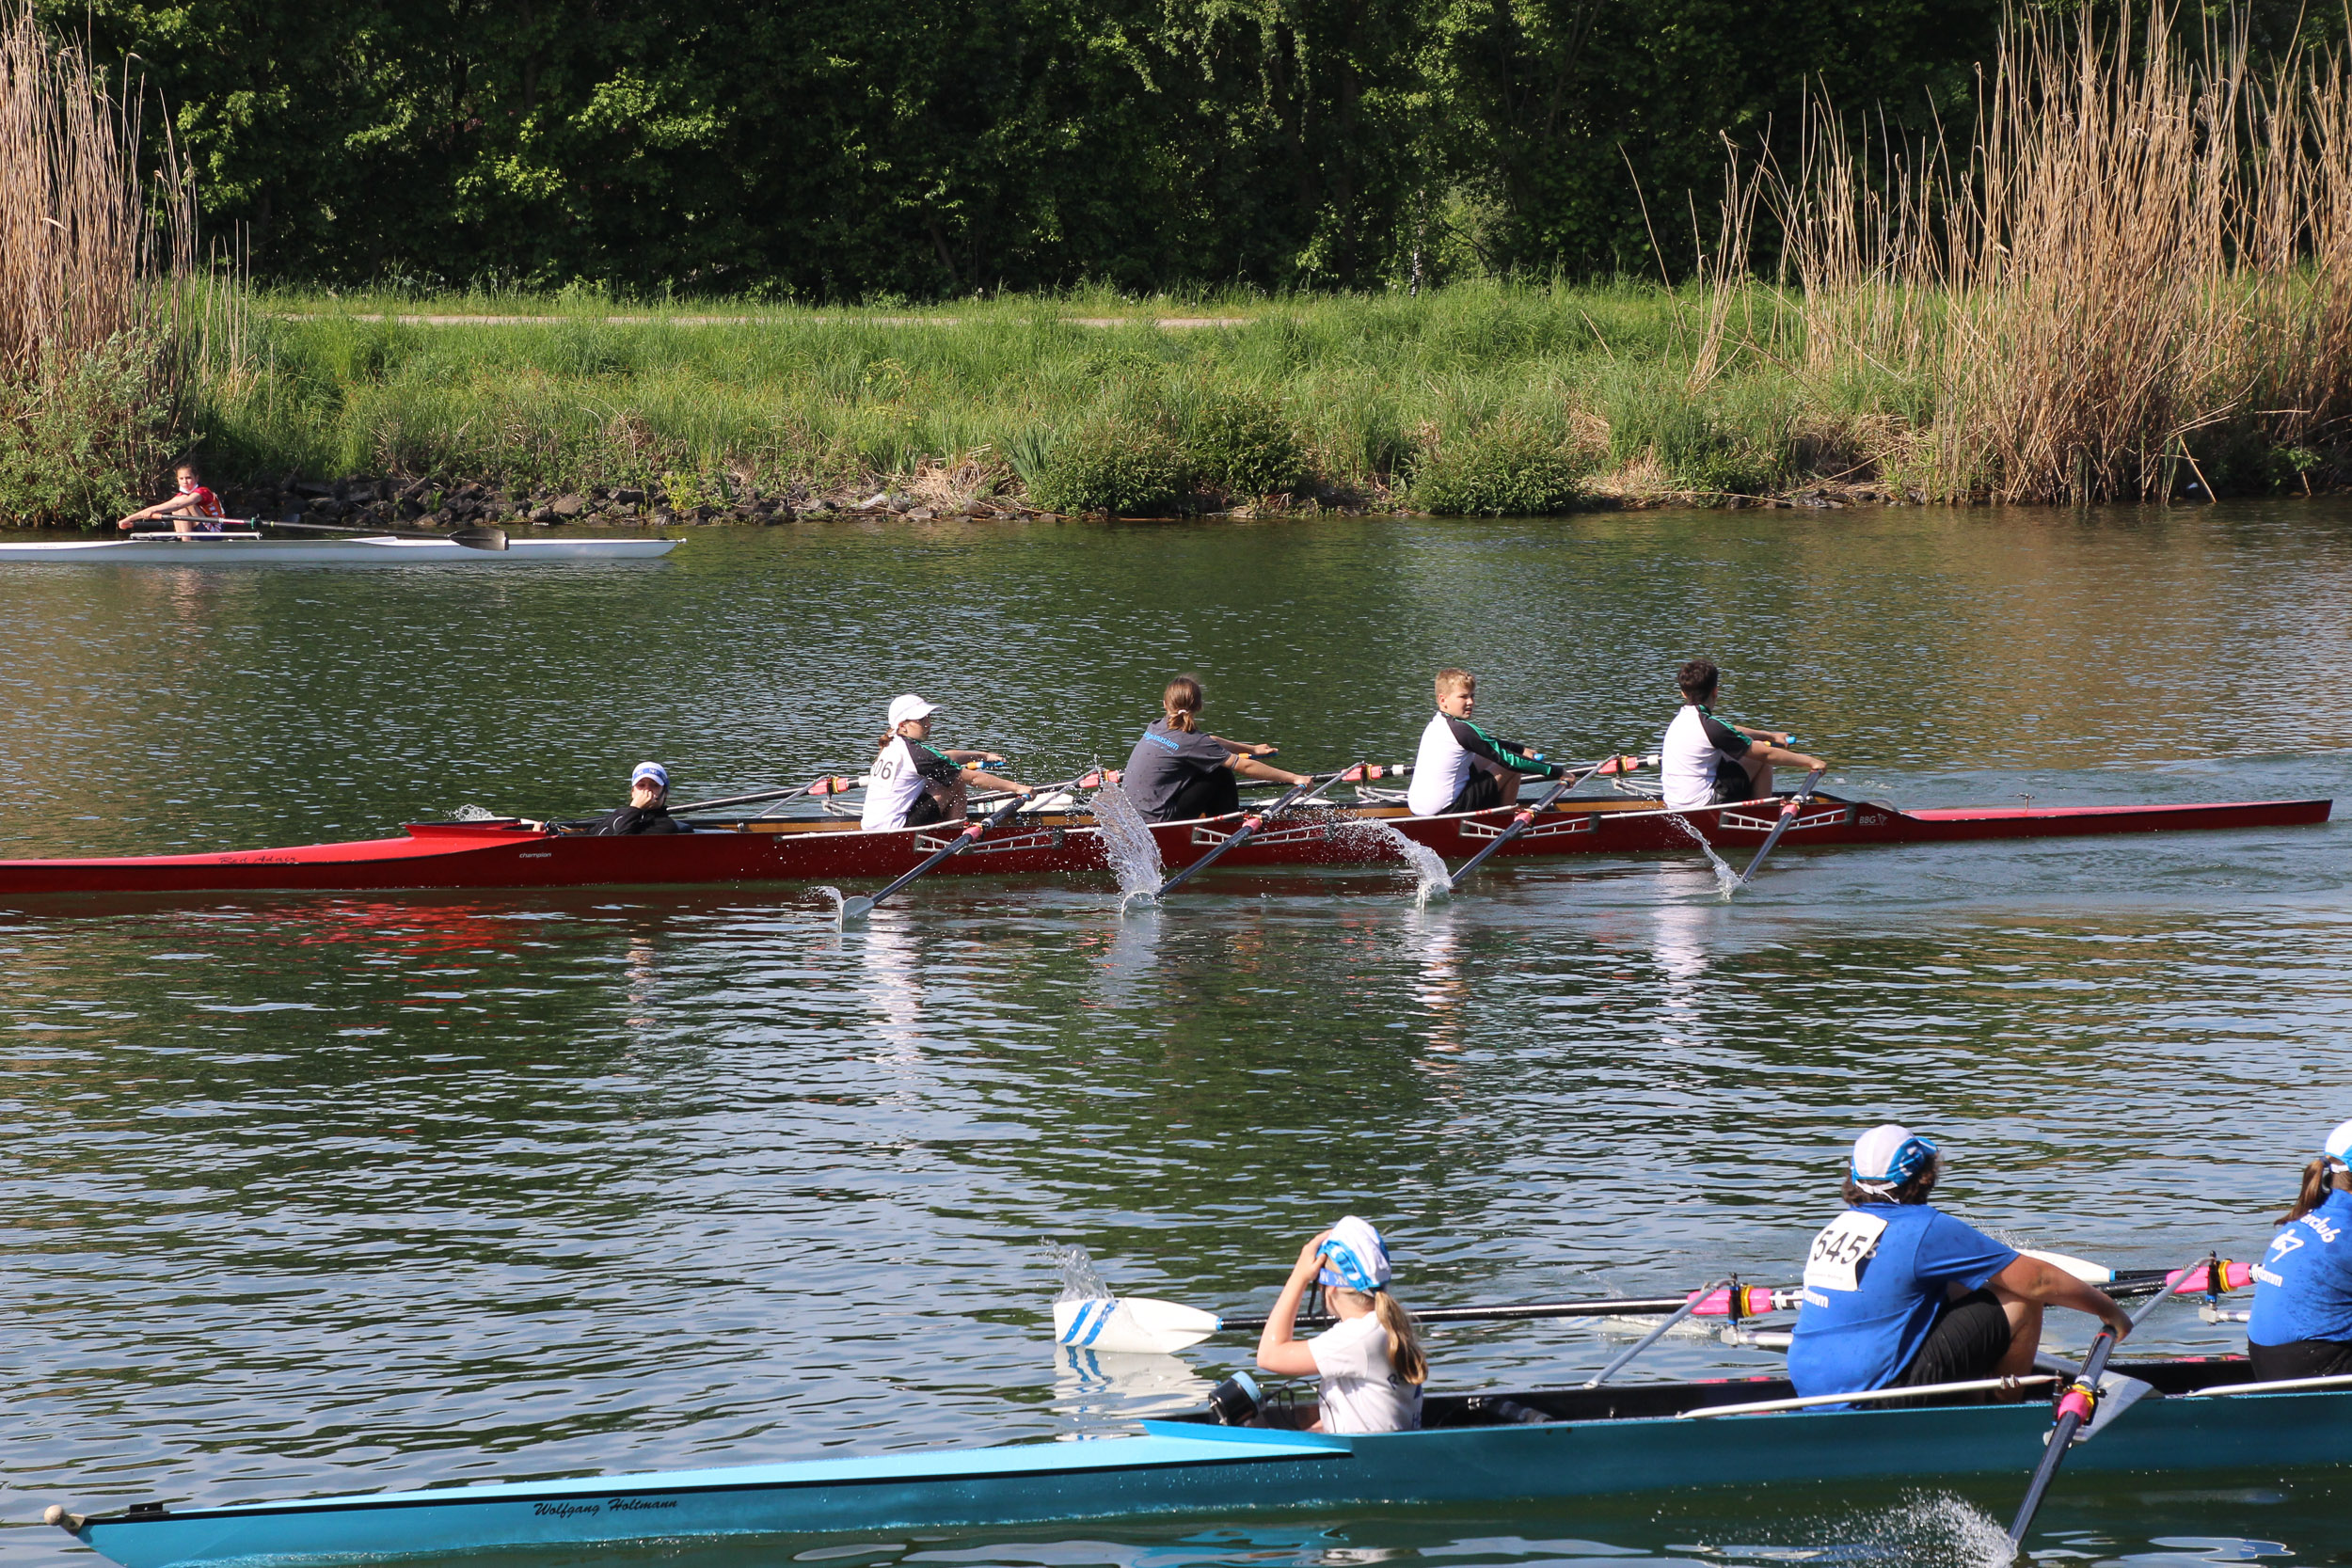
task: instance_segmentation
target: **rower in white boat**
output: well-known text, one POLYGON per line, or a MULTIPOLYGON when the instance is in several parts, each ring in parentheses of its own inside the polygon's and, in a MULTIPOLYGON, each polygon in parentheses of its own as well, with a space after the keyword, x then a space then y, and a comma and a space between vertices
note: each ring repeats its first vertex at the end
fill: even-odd
POLYGON ((1438 671, 1434 680, 1438 711, 1422 732, 1407 794, 1409 811, 1422 816, 1496 809, 1515 803, 1525 774, 1555 780, 1566 769, 1544 760, 1522 743, 1500 739, 1471 721, 1476 705, 1476 677, 1465 670, 1451 667, 1438 671))
POLYGON ((1896 1123, 1867 1132, 1855 1144, 1843 1194, 1849 1208, 1818 1234, 1807 1258, 1787 1370, 1799 1396, 1841 1394, 2024 1375, 2032 1370, 2046 1306, 2059 1306, 2100 1318, 2122 1338, 2130 1332, 2130 1318, 2110 1297, 2058 1267, 2008 1246, 1928 1203, 1943 1167, 1936 1146, 1896 1123))
POLYGON ((2284 1217, 2262 1261, 2252 1271, 2256 1292, 2249 1326, 2249 1351, 2255 1377, 2265 1381, 2352 1374, 2352 1119, 2331 1132, 2319 1156, 2306 1164, 2297 1199, 2284 1217))
POLYGON ((1411 1315, 1388 1289, 1393 1274, 1380 1235, 1368 1222, 1351 1214, 1311 1239, 1302 1249, 1262 1333, 1255 1358, 1262 1370, 1278 1375, 1319 1378, 1318 1413, 1303 1429, 1336 1433, 1369 1433, 1418 1430, 1428 1367, 1411 1315), (1311 1338, 1298 1340, 1292 1332, 1300 1303, 1310 1284, 1319 1285, 1336 1325, 1311 1338))
POLYGON ((987 752, 935 748, 928 742, 936 707, 915 694, 906 694, 893 701, 888 711, 889 732, 881 739, 861 817, 861 828, 870 832, 965 820, 967 785, 1030 796, 1032 787, 977 770, 977 764, 1005 760, 1000 754, 987 752))
POLYGON ((1660 755, 1663 804, 1676 811, 1764 798, 1772 793, 1773 765, 1782 764, 1811 771, 1828 767, 1820 758, 1790 750, 1788 734, 1731 724, 1716 717, 1710 708, 1719 692, 1720 672, 1712 661, 1700 657, 1683 664, 1677 675, 1684 704, 1665 731, 1660 755))

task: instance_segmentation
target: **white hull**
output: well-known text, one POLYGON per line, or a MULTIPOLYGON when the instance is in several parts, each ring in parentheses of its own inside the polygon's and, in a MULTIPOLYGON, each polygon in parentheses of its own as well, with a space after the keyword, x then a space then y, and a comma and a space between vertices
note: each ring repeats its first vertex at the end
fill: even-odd
POLYGON ((331 540, 292 540, 236 534, 182 536, 174 534, 128 538, 0 543, 0 562, 87 563, 161 562, 211 565, 268 563, 408 564, 454 562, 502 564, 657 558, 674 549, 678 541, 654 538, 517 539, 504 551, 473 548, 443 540, 389 536, 362 536, 331 540))

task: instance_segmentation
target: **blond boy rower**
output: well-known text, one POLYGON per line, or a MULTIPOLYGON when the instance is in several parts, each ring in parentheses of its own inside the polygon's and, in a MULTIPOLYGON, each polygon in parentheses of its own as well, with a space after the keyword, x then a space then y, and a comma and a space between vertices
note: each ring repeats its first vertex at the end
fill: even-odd
POLYGON ((1524 773, 1549 779, 1562 777, 1566 769, 1532 755, 1525 745, 1495 737, 1470 721, 1476 703, 1476 677, 1462 669, 1448 667, 1434 677, 1438 711, 1422 733, 1407 794, 1408 809, 1422 816, 1488 810, 1515 803, 1524 773))

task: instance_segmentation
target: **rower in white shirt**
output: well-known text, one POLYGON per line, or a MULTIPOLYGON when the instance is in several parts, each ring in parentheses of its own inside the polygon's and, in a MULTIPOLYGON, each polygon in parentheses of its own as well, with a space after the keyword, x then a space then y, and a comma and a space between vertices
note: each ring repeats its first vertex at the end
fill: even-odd
POLYGON ((1712 661, 1700 657, 1682 664, 1677 678, 1685 704, 1664 732, 1660 759, 1664 805, 1679 810, 1766 798, 1772 793, 1773 765, 1783 764, 1811 771, 1828 767, 1821 759, 1790 749, 1788 734, 1726 723, 1710 711, 1719 689, 1720 672, 1712 661))

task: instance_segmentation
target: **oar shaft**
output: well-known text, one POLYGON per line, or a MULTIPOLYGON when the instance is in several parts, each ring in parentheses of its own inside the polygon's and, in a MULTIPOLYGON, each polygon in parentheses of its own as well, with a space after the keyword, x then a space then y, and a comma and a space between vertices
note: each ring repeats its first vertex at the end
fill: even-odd
POLYGON ((1817 768, 1810 771, 1797 789, 1783 805, 1780 816, 1735 885, 1735 890, 1747 884, 1812 797, 1825 769, 1817 768))
POLYGON ((1211 848, 1208 853, 1176 872, 1160 885, 1153 896, 1161 898, 1253 836, 1266 819, 1307 800, 1353 772, 1361 775, 1362 762, 1316 781, 1312 776, 1294 785, 1271 805, 1249 812, 1235 832, 1211 848))
MULTIPOLYGON (((950 857, 970 847, 991 830, 1011 818, 1031 797, 1016 794, 997 810, 979 821, 968 823, 947 843, 930 854, 926 860, 868 898, 854 901, 861 911, 868 911, 950 857)), ((1030 795, 1039 796, 1078 786, 1087 774, 1055 784, 1037 787, 1030 795)))
MULTIPOLYGON (((2033 1519, 2065 1459, 2076 1433, 2091 1418, 2096 1405, 2098 1383, 2119 1340, 2112 1327, 2103 1323, 2087 1354, 2080 1373, 2059 1399, 2057 1420, 2008 1535, 2012 1548, 2020 1548, 2033 1519)), ((2130 1315, 2129 1322, 2135 1330, 2169 1294, 2160 1289, 2153 1297, 2130 1315)))
POLYGON ((673 816, 742 804, 764 802, 804 794, 810 786, 803 784, 682 804, 670 808, 673 816))
POLYGON ((1596 773, 1619 753, 1612 752, 1610 756, 1564 775, 1558 783, 1534 804, 1518 812, 1508 826, 1460 868, 1450 875, 1450 885, 1456 888, 1492 856, 1533 825, 1536 818, 1559 800, 1596 773))
POLYGON ((1706 1297, 1729 1282, 1719 1281, 1708 1286, 1670 1316, 1651 1329, 1642 1339, 1613 1359, 1581 1386, 1589 1389, 1599 1386, 1666 1335, 1671 1329, 1692 1314, 1706 1297))
MULTIPOLYGON (((1738 1312, 1731 1312, 1729 1292, 1713 1291, 1657 1298, 1616 1298, 1583 1301, 1414 1308, 1412 1314, 1417 1323, 1431 1323, 1528 1321, 1650 1315, 1675 1312, 1690 1307, 1695 1315, 1750 1317, 1787 1308, 1783 1304, 1795 1289, 1747 1287, 1738 1312)), ((1227 1330, 1261 1331, 1269 1320, 1266 1316, 1219 1315, 1221 1324, 1227 1330)), ((1325 1327, 1338 1320, 1320 1314, 1309 1314, 1295 1320, 1300 1326, 1325 1327)))

